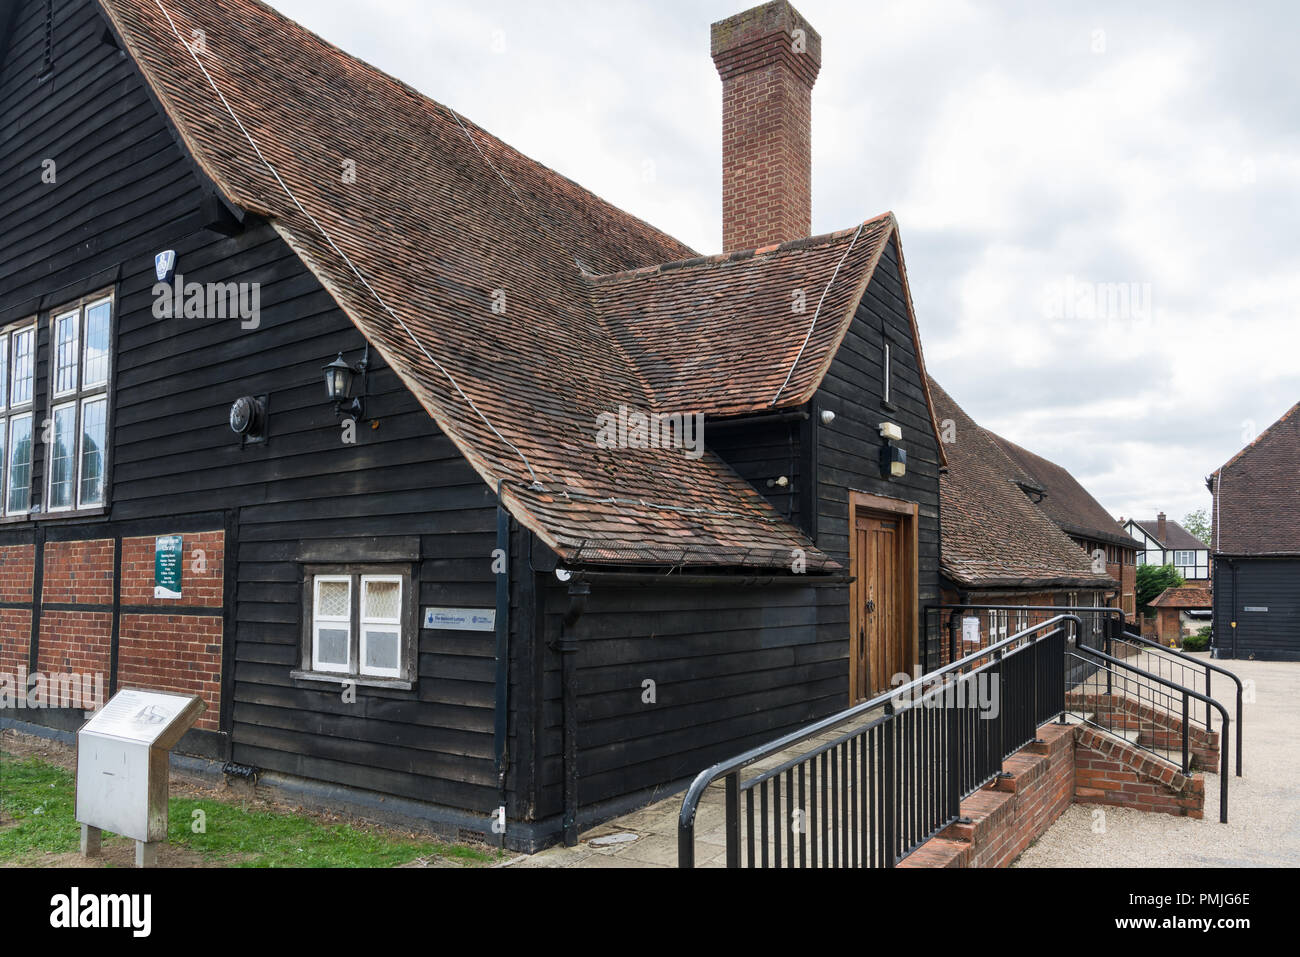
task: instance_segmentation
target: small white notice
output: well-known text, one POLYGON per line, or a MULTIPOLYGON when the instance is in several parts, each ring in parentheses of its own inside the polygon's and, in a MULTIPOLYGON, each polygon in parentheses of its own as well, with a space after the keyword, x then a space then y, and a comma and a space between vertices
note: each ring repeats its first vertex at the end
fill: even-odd
POLYGON ((962 631, 964 644, 980 644, 980 619, 977 617, 966 617, 962 619, 962 631))
POLYGON ((479 608, 463 608, 425 607, 423 627, 427 629, 491 632, 495 630, 495 609, 479 608))
POLYGON ((1266 613, 1270 610, 1267 606, 1246 606, 1244 609, 1245 612, 1262 613, 1266 613))

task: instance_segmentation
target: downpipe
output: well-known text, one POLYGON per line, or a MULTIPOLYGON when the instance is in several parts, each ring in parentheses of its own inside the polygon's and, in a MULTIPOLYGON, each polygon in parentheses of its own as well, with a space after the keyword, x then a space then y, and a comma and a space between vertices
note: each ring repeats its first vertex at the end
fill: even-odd
POLYGON ((511 559, 510 516, 504 505, 502 496, 504 481, 500 480, 497 491, 497 555, 493 558, 502 561, 503 568, 496 576, 495 627, 496 635, 494 742, 494 764, 498 779, 499 801, 493 825, 498 830, 501 848, 505 847, 506 809, 508 796, 507 779, 509 764, 508 742, 509 686, 510 589, 511 585, 510 564, 511 559))

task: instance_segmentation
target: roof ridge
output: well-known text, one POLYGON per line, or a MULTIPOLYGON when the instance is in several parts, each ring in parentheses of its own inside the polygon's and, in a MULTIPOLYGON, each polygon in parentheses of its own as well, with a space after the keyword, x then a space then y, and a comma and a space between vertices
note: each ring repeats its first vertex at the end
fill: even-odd
POLYGON ((1212 473, 1211 476, 1217 476, 1225 469, 1234 464, 1243 456, 1255 447, 1276 428, 1285 422, 1300 409, 1300 402, 1297 402, 1279 418, 1265 429, 1231 458, 1212 473))

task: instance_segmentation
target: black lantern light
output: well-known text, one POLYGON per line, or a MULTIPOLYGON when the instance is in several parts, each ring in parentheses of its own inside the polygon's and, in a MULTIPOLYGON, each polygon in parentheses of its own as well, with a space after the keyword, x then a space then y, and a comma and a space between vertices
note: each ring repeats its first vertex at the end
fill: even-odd
POLYGON ((336 359, 323 367, 328 399, 334 403, 336 414, 360 420, 364 417, 364 403, 362 397, 352 397, 357 377, 364 379, 368 363, 368 345, 366 354, 356 368, 349 365, 340 351, 336 359))

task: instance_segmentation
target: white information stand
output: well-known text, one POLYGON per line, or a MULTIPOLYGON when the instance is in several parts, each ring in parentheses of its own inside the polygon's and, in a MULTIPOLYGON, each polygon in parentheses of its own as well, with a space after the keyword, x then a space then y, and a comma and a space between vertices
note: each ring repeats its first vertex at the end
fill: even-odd
POLYGON ((157 847, 168 835, 169 753, 206 707, 200 697, 139 690, 121 690, 77 732, 76 819, 82 826, 81 847, 83 856, 98 857, 103 829, 136 840, 136 867, 147 867, 156 863, 157 847))

